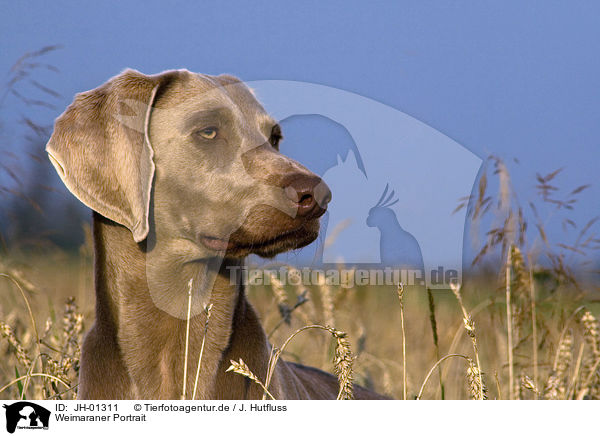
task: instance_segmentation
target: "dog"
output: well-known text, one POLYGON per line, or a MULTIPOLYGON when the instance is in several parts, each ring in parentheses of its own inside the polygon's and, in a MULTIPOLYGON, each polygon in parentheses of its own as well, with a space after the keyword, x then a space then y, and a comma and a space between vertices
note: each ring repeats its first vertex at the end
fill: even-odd
MULTIPOLYGON (((77 95, 73 102, 57 120, 46 149, 50 159, 67 189, 93 211, 93 234, 95 261, 96 320, 83 341, 78 396, 82 399, 262 399, 264 392, 258 384, 227 370, 231 361, 242 359, 259 379, 266 380, 271 348, 256 312, 247 300, 241 279, 231 280, 231 269, 241 267, 244 258, 251 253, 266 257, 308 245, 318 237, 319 217, 325 212, 332 195, 325 183, 308 169, 278 152, 282 129, 240 80, 230 75, 210 76, 177 69, 150 76, 128 69, 97 88, 77 95)), ((277 399, 336 399, 339 389, 337 377, 317 369, 280 360, 275 367, 267 390, 277 399)), ((379 395, 356 385, 354 393, 356 399, 379 399, 379 395)))

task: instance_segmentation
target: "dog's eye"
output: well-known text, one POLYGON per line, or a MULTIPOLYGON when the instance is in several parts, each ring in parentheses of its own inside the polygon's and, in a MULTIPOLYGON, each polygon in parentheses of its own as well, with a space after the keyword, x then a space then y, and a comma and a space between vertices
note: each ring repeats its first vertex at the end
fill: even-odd
POLYGON ((209 128, 204 128, 197 131, 195 133, 205 139, 211 140, 216 138, 218 133, 218 129, 215 127, 207 127, 209 128))

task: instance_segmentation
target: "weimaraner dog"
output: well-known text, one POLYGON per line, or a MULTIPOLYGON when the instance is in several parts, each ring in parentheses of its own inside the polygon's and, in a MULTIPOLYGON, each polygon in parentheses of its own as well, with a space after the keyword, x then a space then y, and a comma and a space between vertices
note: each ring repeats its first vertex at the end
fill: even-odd
MULTIPOLYGON (((244 84, 230 75, 210 76, 179 70, 149 76, 129 69, 94 90, 81 93, 55 122, 54 132, 47 146, 49 157, 67 188, 93 211, 95 262, 96 320, 83 342, 79 390, 80 399, 180 399, 184 390, 197 399, 262 399, 263 389, 246 378, 227 371, 231 361, 242 359, 261 380, 265 380, 271 348, 257 315, 247 299, 240 278, 231 281, 231 267, 241 267, 244 257, 251 253, 267 257, 308 244, 317 238, 320 219, 332 195, 321 179, 300 164, 280 154, 277 146, 282 136, 279 125, 267 113, 244 84), (186 337, 189 360, 184 384, 186 337), (204 340, 203 355, 199 372, 196 364, 204 340), (213 308, 207 324, 206 307, 211 303, 213 308)), ((280 360, 276 366, 268 389, 275 399, 335 399, 339 391, 337 377, 316 369, 280 360)), ((376 399, 380 396, 356 385, 355 398, 376 399)))

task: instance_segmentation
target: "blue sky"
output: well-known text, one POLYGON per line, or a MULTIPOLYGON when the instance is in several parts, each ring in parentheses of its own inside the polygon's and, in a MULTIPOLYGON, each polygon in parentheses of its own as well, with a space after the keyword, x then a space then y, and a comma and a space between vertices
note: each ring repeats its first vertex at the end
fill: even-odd
MULTIPOLYGON (((56 110, 39 111, 37 119, 48 123, 64 109, 76 92, 93 88, 128 66, 149 74, 176 67, 212 74, 228 72, 247 80, 276 79, 302 81, 331 86, 365 96, 406 113, 447 136, 482 158, 493 152, 507 159, 517 157, 521 163, 510 167, 523 200, 534 195, 534 172, 547 173, 559 167, 567 167, 557 182, 567 190, 591 182, 594 186, 583 194, 575 218, 583 223, 600 211, 597 169, 600 158, 600 25, 600 2, 447 1, 379 2, 187 2, 129 2, 3 1, 0 19, 0 71, 6 71, 22 53, 51 44, 65 45, 48 59, 62 70, 60 74, 46 73, 44 81, 62 94, 56 110)), ((3 120, 9 120, 19 109, 8 104, 1 108, 3 120)))

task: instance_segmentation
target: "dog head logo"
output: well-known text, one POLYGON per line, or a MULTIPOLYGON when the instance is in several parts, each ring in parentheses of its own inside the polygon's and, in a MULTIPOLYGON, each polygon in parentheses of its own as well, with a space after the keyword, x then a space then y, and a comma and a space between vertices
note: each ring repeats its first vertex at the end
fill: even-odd
POLYGON ((6 428, 9 433, 14 433, 16 429, 48 429, 51 412, 43 407, 31 402, 20 401, 9 405, 4 405, 6 417, 6 428))

